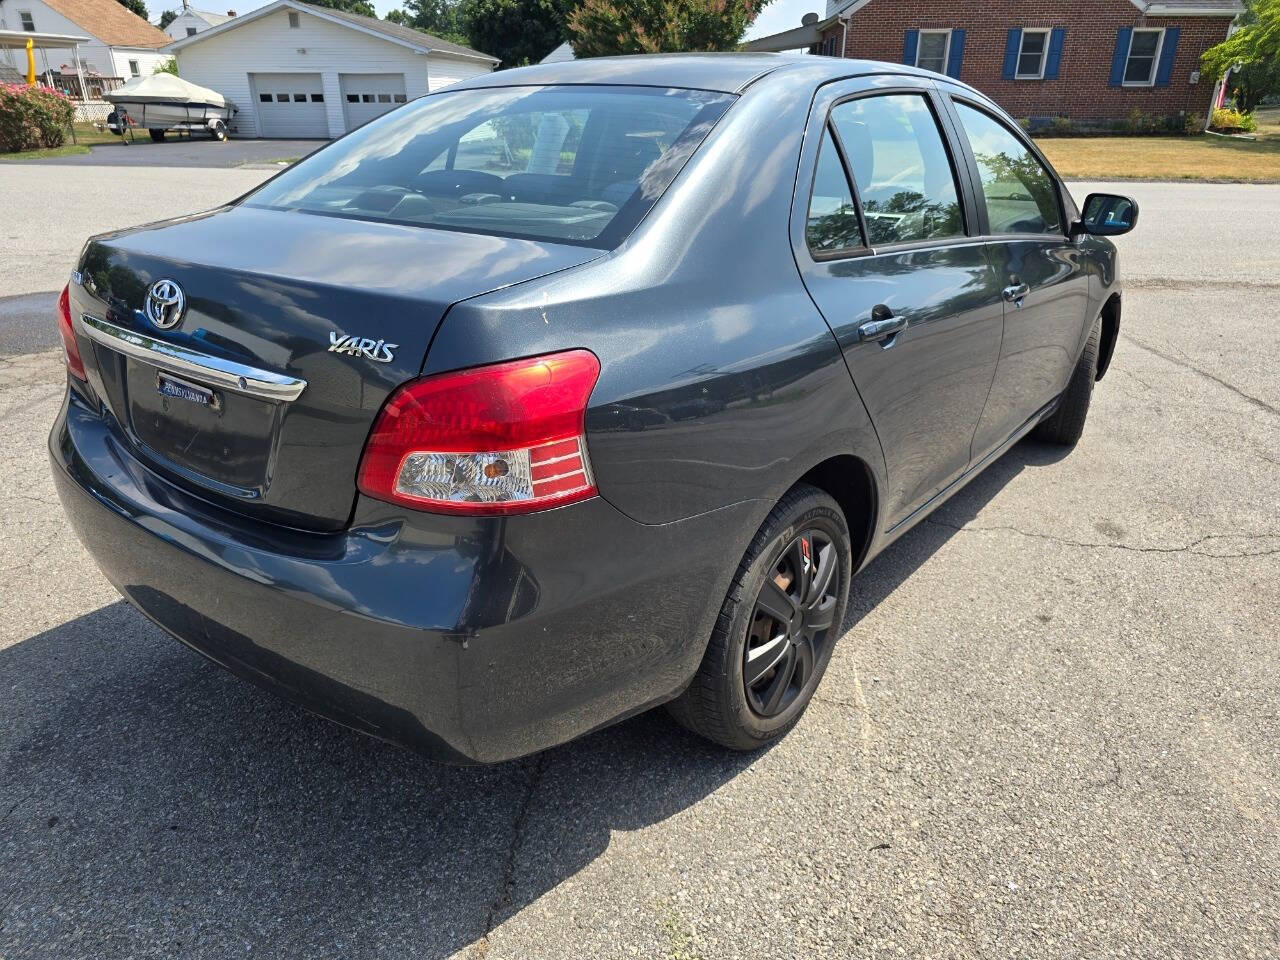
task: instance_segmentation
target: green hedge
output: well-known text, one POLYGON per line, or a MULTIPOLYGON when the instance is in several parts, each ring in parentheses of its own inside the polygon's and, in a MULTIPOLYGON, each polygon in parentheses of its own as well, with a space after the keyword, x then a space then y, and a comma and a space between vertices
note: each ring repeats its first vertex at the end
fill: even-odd
POLYGON ((24 84, 0 84, 0 153, 61 146, 74 117, 74 107, 69 98, 49 88, 41 86, 29 87, 24 84))

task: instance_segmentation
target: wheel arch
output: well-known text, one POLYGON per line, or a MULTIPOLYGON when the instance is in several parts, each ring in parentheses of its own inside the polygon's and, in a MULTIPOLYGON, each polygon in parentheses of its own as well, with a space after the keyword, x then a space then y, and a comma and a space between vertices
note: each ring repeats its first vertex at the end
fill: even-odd
POLYGON ((848 453, 832 456, 816 464, 796 481, 796 485, 807 484, 822 490, 836 500, 843 511, 850 533, 854 572, 862 568, 867 559, 874 538, 879 505, 878 490, 874 472, 869 463, 855 454, 848 453))
POLYGON ((1120 293, 1116 292, 1111 295, 1103 306, 1100 315, 1101 329, 1095 381, 1100 381, 1106 373, 1112 359, 1117 341, 1120 327, 1122 301, 1120 293))

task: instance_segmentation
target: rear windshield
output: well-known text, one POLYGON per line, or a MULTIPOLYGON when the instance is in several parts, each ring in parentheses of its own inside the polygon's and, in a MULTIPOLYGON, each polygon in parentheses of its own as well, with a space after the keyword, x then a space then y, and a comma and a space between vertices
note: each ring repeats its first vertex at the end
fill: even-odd
POLYGON ((429 95, 385 115, 302 161, 245 199, 250 206, 611 248, 622 239, 654 203, 734 98, 726 94, 650 87, 546 86, 472 89, 429 95))

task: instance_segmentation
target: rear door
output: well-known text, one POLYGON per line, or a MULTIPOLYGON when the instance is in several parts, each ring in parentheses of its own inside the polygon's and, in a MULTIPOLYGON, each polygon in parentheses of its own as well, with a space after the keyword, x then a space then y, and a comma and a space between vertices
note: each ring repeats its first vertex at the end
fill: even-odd
POLYGON ((1001 444, 1065 389, 1085 334, 1089 284, 1079 249, 1067 234, 1070 221, 1057 180, 1024 136, 983 104, 955 96, 951 99, 961 150, 967 153, 975 175, 979 217, 992 265, 999 276, 1005 303, 1005 326, 1001 354, 989 396, 972 444, 975 460, 1001 444))
POLYGON ((969 467, 972 439, 995 371, 1003 321, 1001 286, 977 232, 967 180, 951 155, 939 121, 943 105, 930 81, 900 76, 835 84, 819 91, 808 132, 792 230, 793 245, 807 288, 840 343, 855 383, 882 443, 888 479, 884 505, 891 526, 905 519, 969 467))

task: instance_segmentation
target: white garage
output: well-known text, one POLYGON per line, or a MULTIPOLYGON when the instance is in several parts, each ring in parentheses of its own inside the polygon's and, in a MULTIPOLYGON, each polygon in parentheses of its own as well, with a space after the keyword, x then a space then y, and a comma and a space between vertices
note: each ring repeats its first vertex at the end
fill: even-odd
POLYGON ((406 102, 450 84, 493 71, 499 61, 492 56, 390 22, 291 0, 277 1, 170 44, 166 49, 176 57, 180 77, 221 92, 239 108, 230 128, 233 136, 276 138, 333 138, 406 102))
POLYGON ((404 74, 343 74, 339 77, 347 129, 353 129, 407 101, 404 74))
POLYGON ((249 75, 261 136, 271 138, 327 138, 329 134, 328 120, 321 74, 256 73, 249 75))

